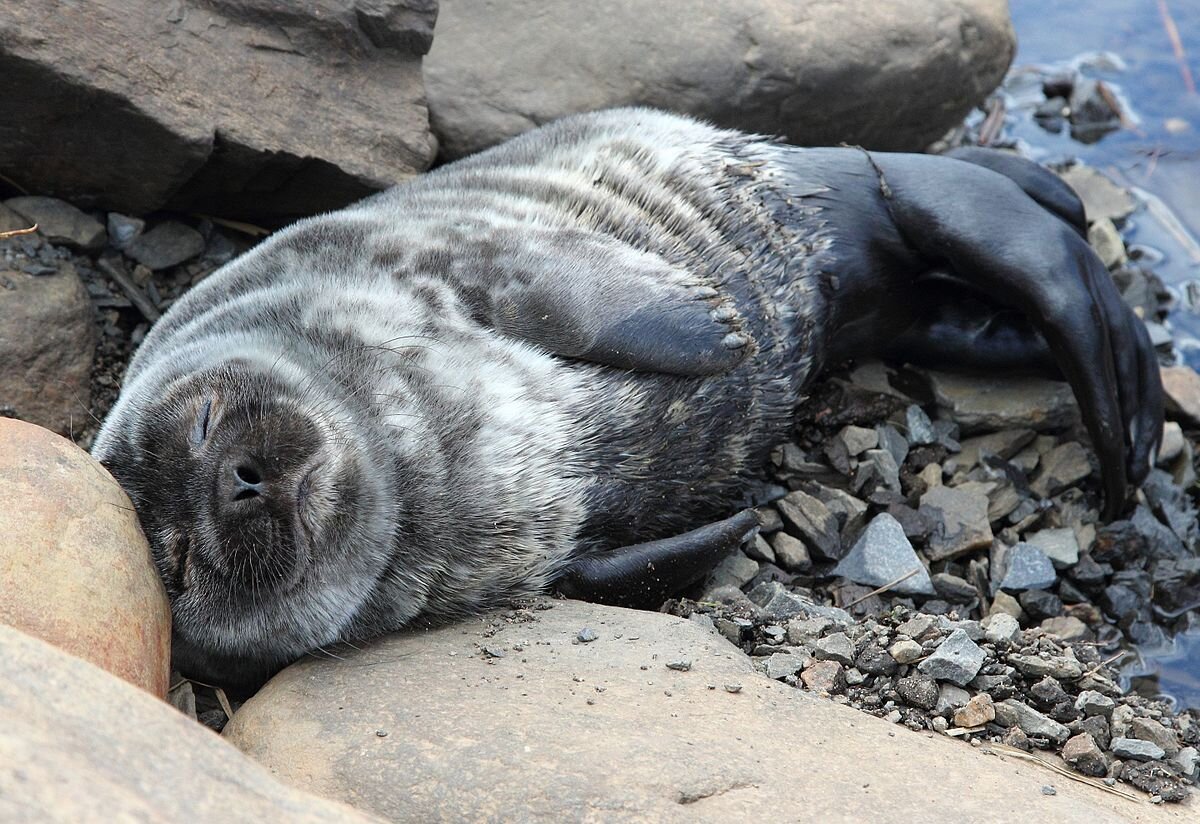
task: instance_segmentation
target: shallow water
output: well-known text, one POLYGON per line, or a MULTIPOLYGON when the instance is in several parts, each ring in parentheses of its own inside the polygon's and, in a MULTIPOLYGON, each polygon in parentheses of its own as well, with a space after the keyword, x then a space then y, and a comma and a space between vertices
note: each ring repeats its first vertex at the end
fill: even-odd
MULTIPOLYGON (((1200 83, 1200 3, 1195 0, 1009 0, 1020 46, 1007 86, 1010 109, 1041 95, 1041 82, 1022 67, 1079 68, 1085 76, 1108 82, 1126 111, 1127 125, 1088 144, 1072 138, 1067 130, 1054 134, 1038 126, 1027 114, 1009 117, 1007 133, 1018 138, 1033 157, 1050 163, 1076 157, 1104 171, 1123 185, 1134 187, 1142 204, 1122 228, 1127 243, 1144 247, 1145 259, 1171 290, 1177 301, 1169 320, 1185 362, 1200 368, 1200 194, 1200 96, 1194 87, 1200 83), (1178 58, 1166 17, 1173 22, 1185 58, 1178 58)), ((1126 667, 1123 673, 1141 693, 1166 695, 1181 708, 1200 708, 1200 634, 1199 630, 1177 636, 1168 648, 1145 652, 1138 661, 1126 667)))

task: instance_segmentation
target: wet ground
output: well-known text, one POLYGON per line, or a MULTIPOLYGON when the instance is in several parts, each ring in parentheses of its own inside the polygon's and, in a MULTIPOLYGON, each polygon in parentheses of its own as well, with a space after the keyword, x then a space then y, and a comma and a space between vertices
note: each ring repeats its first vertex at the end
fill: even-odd
MULTIPOLYGON (((1170 319, 1179 356, 1193 368, 1200 365, 1200 181, 1200 3, 1185 0, 1009 0, 1020 45, 1004 98, 1007 114, 1004 130, 1034 158, 1050 163, 1078 158, 1132 189, 1142 204, 1121 228, 1127 243, 1139 247, 1144 259, 1164 281, 1177 301, 1170 319), (1119 111, 1115 123, 1088 130, 1048 115, 1045 77, 1074 73, 1106 84, 1119 111)), ((1178 636, 1164 648, 1142 650, 1141 659, 1124 668, 1134 687, 1145 694, 1164 693, 1183 707, 1200 707, 1200 634, 1178 636)))

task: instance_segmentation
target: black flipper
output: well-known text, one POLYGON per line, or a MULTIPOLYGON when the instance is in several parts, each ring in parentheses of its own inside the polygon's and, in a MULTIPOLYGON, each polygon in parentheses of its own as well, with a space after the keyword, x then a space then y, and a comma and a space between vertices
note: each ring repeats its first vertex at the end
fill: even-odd
POLYGON ((1129 482, 1144 480, 1161 437, 1163 395, 1154 351, 1144 325, 1123 302, 1107 270, 1075 228, 1051 215, 1008 177, 978 166, 927 155, 871 155, 887 210, 904 240, 933 268, 942 267, 998 303, 1019 310, 1042 334, 1062 373, 1072 386, 1101 464, 1106 496, 1104 517, 1115 518, 1125 503, 1129 482))
POLYGON ((729 518, 674 537, 628 546, 576 561, 556 582, 557 591, 568 597, 627 607, 655 608, 711 570, 726 555, 738 546, 759 524, 753 511, 745 510, 729 518))
POLYGON ((464 261, 458 277, 464 288, 463 298, 481 320, 506 336, 532 343, 562 356, 625 369, 688 376, 715 375, 735 367, 754 347, 735 304, 715 288, 655 255, 640 252, 596 233, 522 227, 519 243, 496 237, 486 258, 464 261))
POLYGON ((949 150, 946 156, 986 168, 1004 175, 1021 187, 1026 194, 1045 209, 1058 216, 1084 238, 1087 234, 1087 223, 1084 205, 1074 190, 1057 175, 1040 165, 1009 153, 987 148, 967 146, 949 150))

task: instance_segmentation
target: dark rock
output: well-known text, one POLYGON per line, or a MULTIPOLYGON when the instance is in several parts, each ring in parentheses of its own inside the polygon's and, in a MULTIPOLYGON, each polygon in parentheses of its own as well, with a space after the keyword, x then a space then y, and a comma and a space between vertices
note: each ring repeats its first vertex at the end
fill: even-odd
POLYGON ((1061 754, 1066 763, 1085 775, 1098 776, 1103 776, 1107 774, 1108 764, 1103 752, 1093 737, 1086 731, 1072 737, 1065 743, 1061 754))
POLYGON ((1112 573, 1111 566, 1098 564, 1089 554, 1082 554, 1078 563, 1070 569, 1068 574, 1078 585, 1086 589, 1093 590, 1098 585, 1104 582, 1112 573))
POLYGON ((922 540, 927 537, 934 527, 934 523, 925 515, 903 503, 888 505, 887 513, 897 520, 902 526, 905 536, 913 540, 922 540))
POLYGON ((889 424, 881 424, 876 428, 879 448, 885 449, 891 453, 897 466, 903 465, 908 454, 909 450, 907 439, 897 430, 889 424))
POLYGON ((958 576, 947 573, 938 573, 932 576, 932 584, 938 595, 951 603, 962 604, 968 604, 979 596, 974 586, 958 576))
POLYGON ((958 490, 942 486, 928 491, 921 496, 920 511, 935 524, 928 539, 927 554, 931 561, 947 560, 963 554, 990 546, 993 537, 988 516, 988 500, 986 495, 958 490))
POLYGON ((1091 716, 1071 723, 1072 729, 1091 734, 1099 746, 1103 749, 1109 749, 1111 736, 1108 720, 1103 716, 1091 716))
POLYGON ((790 493, 776 503, 776 507, 780 512, 786 522, 791 524, 812 549, 827 560, 839 560, 843 555, 836 518, 820 500, 802 491, 797 490, 790 493))
POLYGON ((1042 550, 1027 543, 1019 543, 1009 549, 1005 556, 1006 569, 1000 584, 1000 588, 1011 591, 1038 590, 1048 588, 1056 582, 1057 576, 1053 565, 1042 550))
POLYGON ((1145 539, 1148 554, 1154 558, 1181 558, 1189 554, 1183 543, 1173 531, 1161 523, 1145 505, 1138 505, 1130 520, 1134 527, 1145 539))
POLYGON ((900 679, 896 684, 896 690, 905 701, 912 706, 928 710, 932 710, 937 703, 939 692, 938 684, 933 678, 923 675, 914 674, 900 679))
POLYGON ((141 235, 145 228, 145 221, 138 218, 126 216, 116 212, 110 212, 107 216, 107 232, 110 245, 119 250, 124 250, 128 244, 141 235))
POLYGON ((891 675, 896 671, 897 662, 888 651, 874 643, 867 643, 856 658, 854 664, 857 669, 864 673, 875 675, 891 675))
POLYGON ((1055 495, 1091 474, 1091 466, 1087 452, 1081 444, 1071 441, 1056 447, 1042 457, 1037 473, 1030 482, 1030 487, 1034 494, 1044 497, 1055 495))
POLYGON ((1133 591, 1124 585, 1114 584, 1105 588, 1100 598, 1100 604, 1107 615, 1116 621, 1121 621, 1137 611, 1143 600, 1133 591))
POLYGON ((1164 750, 1155 743, 1132 738, 1121 737, 1112 739, 1111 746, 1112 753, 1119 758, 1143 761, 1155 761, 1163 759, 1165 755, 1164 750))
POLYGON ((133 239, 125 247, 126 254, 150 269, 156 271, 180 264, 202 253, 205 248, 205 242, 200 233, 188 226, 177 221, 165 221, 133 239))
POLYGON ((1019 604, 1032 622, 1039 622, 1060 615, 1063 610, 1063 603, 1055 594, 1041 590, 1027 590, 1018 596, 1019 604))
POLYGON ((845 577, 857 583, 877 587, 890 583, 916 569, 916 574, 892 587, 898 593, 933 595, 934 591, 928 572, 917 556, 898 521, 887 513, 881 513, 870 522, 852 548, 833 570, 833 574, 845 577))
MULTIPOLYGON (((104 247, 107 237, 104 225, 69 203, 50 197, 32 196, 13 197, 5 202, 5 206, 38 227, 38 232, 52 243, 74 249, 88 251, 96 251, 104 247)), ((3 54, 2 43, 0 39, 0 58, 3 54)), ((4 133, 0 132, 1 141, 4 133)))
POLYGON ((336 208, 427 168, 437 148, 430 132, 421 76, 421 55, 428 50, 437 4, 431 0, 341 0, 313 5, 251 0, 206 3, 185 0, 167 9, 156 0, 131 0, 119 4, 89 3, 85 13, 64 13, 57 3, 24 4, 7 9, 0 41, 0 76, 5 77, 7 111, 22 112, 20 124, 0 125, 0 171, 23 188, 136 215, 166 206, 185 211, 219 212, 247 219, 281 219, 336 208))
POLYGON ((865 452, 859 464, 854 481, 854 491, 860 494, 869 494, 879 488, 892 493, 900 500, 901 487, 898 468, 891 453, 884 449, 872 449, 865 452))

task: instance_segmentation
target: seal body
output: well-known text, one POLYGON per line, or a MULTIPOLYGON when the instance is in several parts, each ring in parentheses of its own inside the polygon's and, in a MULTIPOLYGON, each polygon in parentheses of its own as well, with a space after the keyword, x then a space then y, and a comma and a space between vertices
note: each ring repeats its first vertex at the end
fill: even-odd
POLYGON ((217 658, 276 664, 336 641, 364 638, 420 620, 470 613, 548 588, 576 560, 693 529, 741 507, 761 475, 768 450, 788 433, 795 405, 820 367, 837 328, 857 339, 912 325, 900 277, 917 257, 895 220, 880 169, 854 150, 802 150, 658 112, 633 108, 569 118, 334 213, 299 222, 227 265, 180 299, 151 331, 128 369, 121 395, 98 436, 93 450, 132 496, 172 599, 179 647, 194 662, 217 658))

